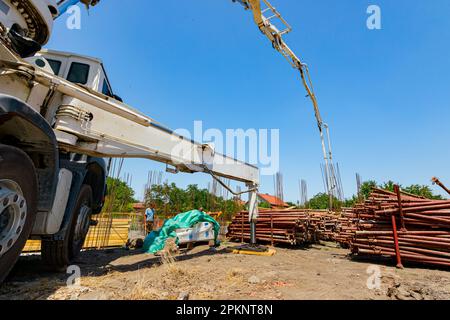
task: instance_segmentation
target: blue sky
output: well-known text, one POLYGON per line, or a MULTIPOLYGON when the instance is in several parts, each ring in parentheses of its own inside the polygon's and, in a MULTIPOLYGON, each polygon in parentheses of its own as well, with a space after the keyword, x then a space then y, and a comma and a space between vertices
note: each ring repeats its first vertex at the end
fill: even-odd
MULTIPOLYGON (((286 200, 298 201, 298 179, 307 179, 310 196, 323 190, 320 165, 322 157, 319 137, 312 108, 296 73, 259 32, 253 23, 251 14, 229 0, 136 0, 130 1, 102 0, 98 6, 83 14, 81 30, 70 30, 65 27, 65 15, 58 21, 49 48, 80 53, 101 58, 105 64, 115 91, 129 104, 170 127, 193 129, 194 120, 202 120, 206 128, 269 128, 280 129, 281 171, 284 175, 286 200)), ((323 118, 330 125, 335 159, 340 165, 345 194, 349 197, 356 192, 355 173, 360 173, 365 180, 372 179, 382 182, 390 179, 406 185, 414 183, 429 184, 434 174, 450 185, 449 159, 450 107, 450 0, 372 0, 301 0, 271 0, 295 30, 285 38, 292 48, 310 67, 323 118), (382 30, 368 30, 366 26, 366 9, 371 4, 380 5, 382 12, 382 30)), ((140 197, 148 170, 165 170, 162 165, 145 160, 126 160, 123 171, 133 175, 133 186, 140 197)), ((200 174, 175 176, 166 173, 166 178, 182 186, 193 182, 205 187, 210 179, 200 174)), ((262 192, 273 193, 273 177, 262 177, 262 192)))

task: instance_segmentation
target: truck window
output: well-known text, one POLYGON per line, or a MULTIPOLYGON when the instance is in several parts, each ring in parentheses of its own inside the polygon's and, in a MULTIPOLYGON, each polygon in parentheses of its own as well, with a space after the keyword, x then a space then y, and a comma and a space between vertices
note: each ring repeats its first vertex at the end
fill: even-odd
POLYGON ((6 15, 8 15, 10 8, 4 1, 0 0, 0 11, 4 13, 6 15))
POLYGON ((106 78, 103 82, 102 93, 107 96, 112 97, 112 93, 106 80, 106 78))
POLYGON ((81 63, 75 62, 74 61, 71 65, 67 78, 67 80, 74 83, 83 84, 83 85, 87 84, 89 73, 90 68, 89 65, 81 63))
POLYGON ((60 71, 62 63, 61 61, 51 59, 47 59, 47 60, 55 75, 58 75, 60 71))

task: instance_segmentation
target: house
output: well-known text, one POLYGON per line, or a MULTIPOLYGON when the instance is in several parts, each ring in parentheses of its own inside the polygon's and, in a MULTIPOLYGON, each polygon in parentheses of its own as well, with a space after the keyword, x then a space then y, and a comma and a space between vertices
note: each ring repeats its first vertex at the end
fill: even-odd
POLYGON ((146 209, 146 207, 144 203, 134 203, 132 207, 135 212, 144 212, 146 209))
POLYGON ((287 208, 290 206, 278 197, 267 194, 258 194, 258 199, 260 203, 262 203, 266 204, 270 206, 270 208, 287 208))

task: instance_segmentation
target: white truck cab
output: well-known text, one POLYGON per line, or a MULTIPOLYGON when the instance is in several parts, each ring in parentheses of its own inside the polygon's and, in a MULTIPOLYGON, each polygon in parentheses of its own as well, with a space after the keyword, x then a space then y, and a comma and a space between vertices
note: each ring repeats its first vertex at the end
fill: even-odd
POLYGON ((101 60, 99 59, 87 56, 76 55, 66 52, 43 49, 36 56, 26 59, 29 62, 41 68, 73 83, 81 85, 112 98, 118 98, 114 94, 103 64, 101 60))

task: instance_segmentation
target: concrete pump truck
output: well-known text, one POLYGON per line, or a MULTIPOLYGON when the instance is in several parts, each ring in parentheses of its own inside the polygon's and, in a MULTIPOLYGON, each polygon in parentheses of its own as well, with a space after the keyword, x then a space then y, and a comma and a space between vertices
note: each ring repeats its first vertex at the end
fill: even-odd
MULTIPOLYGON (((81 2, 89 7, 97 4, 100 0, 0 0, 0 283, 4 280, 18 259, 27 239, 41 239, 41 256, 46 264, 56 269, 64 268, 79 255, 91 223, 91 216, 101 212, 103 205, 108 169, 103 158, 143 158, 165 163, 169 172, 206 173, 223 185, 221 178, 231 179, 245 184, 248 189, 238 194, 249 193, 249 215, 251 230, 251 245, 256 245, 257 195, 259 184, 259 168, 218 153, 210 145, 198 143, 177 134, 151 118, 128 106, 113 92, 102 62, 94 58, 61 52, 42 50, 52 34, 53 22, 71 6, 81 2)), ((330 196, 334 187, 331 145, 325 143, 324 132, 328 127, 322 120, 310 79, 308 69, 285 43, 282 37, 292 29, 274 7, 266 0, 231 0, 252 11, 254 20, 260 30, 300 74, 302 82, 313 104, 322 142, 330 196), (282 28, 275 27, 275 19, 282 28)))
MULTIPOLYGON (((51 36, 54 19, 61 15, 69 4, 73 4, 78 1, 44 0, 0 0, 0 283, 6 277, 16 262, 26 241, 31 237, 42 241, 41 255, 46 264, 58 268, 68 265, 80 252, 91 222, 91 215, 99 213, 102 209, 107 171, 103 158, 145 158, 164 163, 174 172, 196 173, 204 172, 219 180, 224 177, 245 183, 248 187, 252 220, 257 218, 256 194, 259 183, 259 168, 215 152, 211 146, 197 143, 178 135, 149 117, 124 104, 113 92, 101 61, 93 58, 58 52, 40 50, 51 36)), ((88 5, 94 5, 96 1, 81 0, 88 5)))

